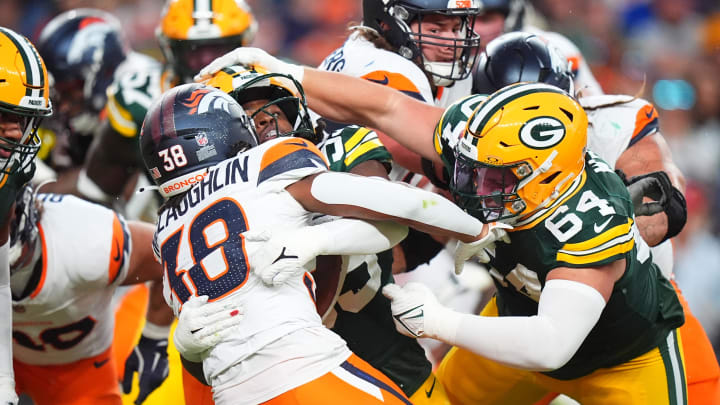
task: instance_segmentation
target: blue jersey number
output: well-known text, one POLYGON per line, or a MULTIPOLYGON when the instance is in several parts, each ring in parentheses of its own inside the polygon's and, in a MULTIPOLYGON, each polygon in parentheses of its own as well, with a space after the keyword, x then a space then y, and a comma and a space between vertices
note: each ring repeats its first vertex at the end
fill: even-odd
POLYGON ((247 230, 247 221, 241 206, 232 199, 221 199, 198 214, 193 220, 186 232, 184 227, 168 238, 161 247, 161 256, 169 284, 176 296, 184 303, 193 295, 208 295, 210 301, 226 296, 244 285, 248 276, 248 262, 241 234, 247 230), (178 268, 177 263, 179 245, 184 238, 189 238, 190 250, 194 264, 188 269, 178 268))

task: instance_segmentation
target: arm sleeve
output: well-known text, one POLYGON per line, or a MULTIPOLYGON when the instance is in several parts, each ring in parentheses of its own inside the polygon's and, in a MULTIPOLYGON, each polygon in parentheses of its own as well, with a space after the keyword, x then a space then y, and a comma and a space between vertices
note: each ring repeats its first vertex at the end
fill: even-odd
POLYGON ((9 240, 0 247, 0 378, 13 380, 12 343, 12 324, 11 295, 9 279, 9 264, 8 260, 9 252, 9 240))
POLYGON ((549 280, 545 286, 540 297, 538 312, 537 316, 523 317, 488 317, 465 314, 459 315, 450 310, 438 317, 447 320, 456 317, 455 326, 442 328, 436 332, 437 338, 498 362, 512 367, 536 371, 546 371, 558 369, 570 360, 599 319, 606 303, 601 294, 593 288, 585 284, 568 280, 549 280))
POLYGON ((335 220, 305 228, 307 240, 323 241, 318 255, 361 255, 378 253, 390 249, 401 241, 407 236, 408 228, 397 223, 381 221, 365 221, 353 219, 340 218, 335 220))
POLYGON ((394 182, 379 178, 355 176, 345 173, 325 172, 316 177, 313 182, 311 189, 313 197, 325 204, 333 204, 359 206, 378 213, 424 224, 447 231, 453 232, 470 236, 476 236, 482 233, 484 224, 464 211, 452 202, 437 194, 402 183, 394 182))

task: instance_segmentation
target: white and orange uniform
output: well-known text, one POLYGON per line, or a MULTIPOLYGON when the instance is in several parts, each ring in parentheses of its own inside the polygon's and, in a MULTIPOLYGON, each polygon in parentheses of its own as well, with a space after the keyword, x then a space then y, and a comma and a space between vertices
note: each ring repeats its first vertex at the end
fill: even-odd
MULTIPOLYGON (((378 48, 357 32, 351 34, 342 46, 326 57, 319 67, 320 70, 333 71, 364 79, 393 88, 418 100, 441 107, 447 107, 458 99, 468 96, 472 90, 472 76, 455 82, 451 87, 438 87, 436 97, 433 97, 428 77, 416 64, 394 52, 378 48)), ((396 280, 400 285, 410 280, 422 282, 429 286, 443 303, 460 311, 473 312, 480 298, 476 287, 489 285, 489 279, 474 263, 468 263, 465 275, 458 277, 454 274, 452 253, 446 249, 442 249, 436 256, 427 263, 419 266, 411 272, 395 275, 396 280), (477 278, 483 280, 478 283, 477 278)), ((394 162, 389 176, 392 181, 400 181, 430 190, 433 184, 421 173, 414 173, 394 162)), ((434 340, 423 339, 420 343, 430 350, 441 343, 434 340)))
POLYGON ((120 398, 110 351, 113 338, 114 318, 113 294, 117 286, 123 282, 128 271, 131 243, 129 231, 123 219, 110 209, 69 195, 42 194, 38 196, 43 208, 39 225, 39 241, 42 245, 42 255, 36 266, 41 271, 39 280, 28 296, 13 302, 13 348, 18 392, 27 391, 37 403, 81 403, 80 397, 92 395, 94 384, 83 383, 82 374, 78 375, 77 362, 86 361, 86 367, 110 377, 118 402, 120 398), (63 371, 75 368, 72 378, 65 380, 63 371), (70 395, 70 402, 62 402, 64 394, 70 395), (77 380, 75 389, 69 384, 77 380), (78 396, 73 402, 72 394, 78 396))
POLYGON ((279 286, 268 286, 248 268, 258 245, 246 244, 241 234, 248 230, 288 231, 310 225, 313 214, 305 210, 284 188, 309 175, 327 171, 327 164, 322 154, 315 146, 300 138, 278 138, 251 149, 210 168, 204 180, 187 191, 178 207, 165 209, 159 216, 154 246, 165 268, 164 289, 167 302, 178 315, 183 303, 193 296, 208 295, 210 301, 221 300, 229 296, 242 303, 245 315, 239 332, 215 346, 203 362, 205 377, 213 387, 215 404, 255 404, 271 400, 282 403, 282 395, 291 391, 318 401, 323 389, 336 390, 339 383, 354 402, 366 403, 403 403, 404 394, 383 375, 366 379, 358 375, 378 373, 353 355, 342 338, 323 326, 314 303, 314 281, 308 272, 279 286), (380 380, 387 389, 378 388, 380 380))
MULTIPOLYGON (((611 167, 615 167, 616 162, 623 152, 644 137, 659 132, 658 112, 650 102, 624 95, 601 95, 580 98, 580 102, 587 113, 590 124, 588 128, 588 148, 602 157, 611 167)), ((685 313, 685 324, 679 329, 682 339, 687 378, 689 403, 720 403, 720 368, 709 340, 696 317, 691 313, 688 305, 674 281, 673 283, 685 313)), ((672 281, 674 277, 673 272, 673 249, 670 239, 652 248, 653 262, 657 264, 665 277, 672 281)))

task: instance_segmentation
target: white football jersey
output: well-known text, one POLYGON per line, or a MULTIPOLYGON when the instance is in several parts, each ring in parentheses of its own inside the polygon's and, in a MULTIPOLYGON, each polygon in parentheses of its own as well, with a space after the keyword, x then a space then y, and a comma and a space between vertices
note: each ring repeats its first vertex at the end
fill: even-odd
POLYGON ((39 224, 39 238, 38 243, 42 243, 41 274, 39 281, 30 295, 13 303, 13 316, 14 358, 27 364, 42 365, 65 364, 97 355, 105 351, 112 344, 114 323, 114 308, 111 303, 115 289, 125 279, 129 265, 131 250, 130 233, 124 220, 110 209, 69 195, 41 194, 37 198, 42 201, 42 212, 39 224))
POLYGON ((314 282, 308 273, 277 286, 267 286, 248 268, 259 245, 246 243, 241 234, 249 230, 276 233, 300 228, 311 223, 313 213, 306 211, 284 188, 309 175, 326 171, 327 164, 322 154, 315 146, 300 138, 277 138, 222 162, 210 168, 203 180, 187 191, 179 205, 164 210, 159 216, 154 244, 165 268, 164 281, 165 298, 177 314, 182 310, 182 304, 192 296, 208 295, 210 301, 222 300, 232 294, 234 300, 242 302, 244 318, 238 332, 212 349, 203 363, 205 376, 215 389, 215 395, 222 397, 223 388, 244 384, 244 398, 236 398, 236 403, 259 403, 320 376, 343 362, 350 354, 343 340, 328 329, 323 327, 314 303, 314 282))
POLYGON ((420 68, 411 61, 393 52, 375 47, 372 43, 357 33, 352 33, 342 46, 326 57, 319 67, 320 70, 338 72, 352 76, 361 78, 393 88, 421 101, 432 103, 433 99, 430 85, 426 76, 420 68))
MULTIPOLYGON (((580 102, 587 113, 589 122, 588 131, 588 148, 596 153, 612 167, 614 168, 619 157, 630 146, 644 137, 658 132, 659 128, 657 111, 651 103, 645 100, 625 95, 599 95, 595 96, 581 97, 580 102)), ((652 248, 653 260, 660 268, 663 273, 669 280, 672 274, 673 260, 672 245, 668 240, 652 248)))

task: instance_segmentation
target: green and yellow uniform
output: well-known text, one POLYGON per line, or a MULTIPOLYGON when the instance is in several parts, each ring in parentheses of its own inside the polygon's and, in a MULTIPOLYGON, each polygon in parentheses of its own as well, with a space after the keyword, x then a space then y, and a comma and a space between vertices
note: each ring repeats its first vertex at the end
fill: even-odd
MULTIPOLYGON (((483 358, 468 351, 455 348, 446 356, 437 372, 451 398, 460 403, 532 403, 548 392, 563 392, 584 403, 596 403, 601 399, 607 403, 684 403, 685 378, 676 330, 684 321, 682 308, 672 286, 653 262, 649 248, 641 238, 634 222, 633 206, 623 182, 605 162, 591 152, 587 152, 584 170, 571 181, 571 185, 547 207, 538 210, 514 223, 510 244, 498 243, 488 267, 497 289, 496 296, 483 311, 484 316, 537 316, 539 298, 549 272, 558 267, 585 269, 600 267, 618 260, 625 260, 625 273, 616 283, 599 320, 573 357, 561 368, 541 373, 514 369, 483 358), (640 398, 634 387, 656 383, 667 380, 667 385, 653 388, 657 395, 649 402, 647 397, 640 398), (680 394, 672 395, 675 386, 680 394)), ((473 110, 486 97, 473 95, 452 105, 441 118, 435 133, 435 145, 446 166, 451 168, 456 164, 453 149, 473 110)))

